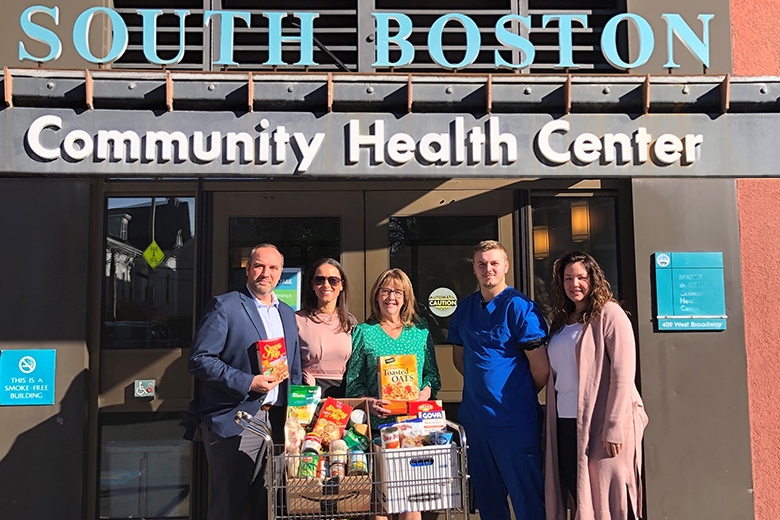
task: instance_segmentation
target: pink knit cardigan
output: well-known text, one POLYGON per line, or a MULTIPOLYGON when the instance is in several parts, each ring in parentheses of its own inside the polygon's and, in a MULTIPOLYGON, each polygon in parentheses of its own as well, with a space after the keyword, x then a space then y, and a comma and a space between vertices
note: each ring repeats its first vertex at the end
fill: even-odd
MULTIPOLYGON (((576 356, 579 376, 577 414, 577 512, 575 520, 623 520, 627 518, 629 502, 638 519, 642 516, 641 451, 643 433, 648 421, 641 398, 635 385, 636 363, 635 341, 631 324, 623 309, 614 302, 606 304, 600 316, 593 319, 584 326, 576 347, 576 356), (622 444, 621 452, 616 457, 609 457, 603 445, 604 441, 622 444)), ((566 520, 566 511, 561 488, 558 462, 556 424, 557 415, 554 382, 551 371, 547 386, 547 397, 545 473, 546 520, 566 520)))

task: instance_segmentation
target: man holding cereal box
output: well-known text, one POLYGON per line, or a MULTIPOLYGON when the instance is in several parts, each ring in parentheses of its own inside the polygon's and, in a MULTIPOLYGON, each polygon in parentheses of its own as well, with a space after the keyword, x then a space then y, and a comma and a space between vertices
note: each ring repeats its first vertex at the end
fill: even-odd
POLYGON ((468 433, 469 468, 481 517, 492 520, 510 520, 510 512, 507 500, 509 495, 517 520, 545 520, 541 441, 541 412, 536 393, 545 385, 550 370, 545 347, 548 331, 546 323, 537 305, 522 293, 507 285, 505 277, 509 269, 508 255, 504 247, 496 241, 483 241, 474 248, 473 267, 480 290, 461 301, 451 319, 448 339, 453 345, 453 363, 464 377, 463 396, 457 417, 468 433))
POLYGON ((302 384, 299 341, 293 309, 277 299, 273 292, 282 274, 283 256, 273 244, 261 244, 251 249, 246 266, 247 284, 239 290, 215 297, 208 304, 192 344, 188 367, 191 373, 203 382, 201 396, 191 407, 200 418, 199 432, 204 444, 209 467, 209 491, 208 520, 245 518, 244 513, 249 512, 251 520, 262 520, 267 517, 266 468, 266 448, 264 440, 235 423, 234 416, 239 409, 281 432, 289 384, 302 384))

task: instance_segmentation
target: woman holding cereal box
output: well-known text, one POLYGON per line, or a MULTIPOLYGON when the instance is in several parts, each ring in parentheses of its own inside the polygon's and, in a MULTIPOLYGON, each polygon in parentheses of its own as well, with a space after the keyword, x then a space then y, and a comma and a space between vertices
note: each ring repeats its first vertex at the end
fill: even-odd
MULTIPOLYGON (((390 408, 395 404, 387 399, 380 399, 379 374, 380 364, 395 363, 412 358, 417 368, 409 379, 417 382, 412 389, 406 382, 385 388, 385 395, 390 395, 400 400, 425 400, 434 399, 441 386, 440 376, 435 356, 434 344, 426 322, 416 312, 416 302, 411 282, 406 274, 400 269, 395 268, 384 271, 378 278, 371 289, 370 297, 371 313, 367 321, 355 328, 352 338, 353 352, 347 364, 346 379, 346 397, 367 397, 373 426, 394 421, 393 415, 404 415, 390 408)), ((412 520, 422 518, 419 512, 400 514, 401 520, 412 520)), ((402 372, 407 368, 399 367, 402 372)))

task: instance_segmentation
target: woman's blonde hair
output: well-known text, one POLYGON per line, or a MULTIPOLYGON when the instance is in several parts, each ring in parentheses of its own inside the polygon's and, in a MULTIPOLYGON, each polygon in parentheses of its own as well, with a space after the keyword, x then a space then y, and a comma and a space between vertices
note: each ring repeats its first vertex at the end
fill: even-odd
POLYGON ((585 303, 585 308, 577 318, 577 322, 586 323, 591 319, 599 315, 606 303, 613 301, 617 303, 612 293, 610 284, 601 268, 594 258, 588 254, 580 251, 567 252, 556 260, 553 267, 553 275, 551 295, 551 320, 550 335, 554 334, 562 330, 567 321, 569 316, 575 312, 575 303, 569 299, 565 292, 564 285, 564 272, 567 266, 576 263, 582 263, 588 274, 590 286, 585 303))
POLYGON ((378 300, 379 292, 393 282, 400 286, 404 294, 404 301, 400 311, 400 317, 404 326, 411 326, 415 324, 419 321, 419 317, 416 311, 416 301, 411 282, 409 278, 404 271, 398 268, 393 268, 385 271, 379 275, 372 288, 370 294, 370 303, 371 313, 369 319, 376 322, 380 321, 382 317, 381 309, 378 300))

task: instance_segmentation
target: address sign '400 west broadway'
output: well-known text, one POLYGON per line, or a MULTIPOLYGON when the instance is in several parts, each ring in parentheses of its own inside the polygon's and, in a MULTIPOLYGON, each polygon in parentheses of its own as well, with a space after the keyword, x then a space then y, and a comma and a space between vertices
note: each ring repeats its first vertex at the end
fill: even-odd
MULTIPOLYGON (((128 28, 119 13, 109 7, 91 7, 78 16, 72 28, 72 41, 77 52, 86 61, 98 64, 110 63, 121 58, 128 46, 128 28), (89 41, 91 23, 96 14, 106 15, 110 21, 113 38, 106 56, 98 57, 93 54, 89 41)), ((468 15, 450 12, 438 18, 428 30, 427 50, 434 63, 449 69, 461 69, 474 63, 480 51, 481 40, 480 29, 468 15), (446 24, 461 25, 465 32, 465 52, 461 61, 453 63, 445 56, 442 43, 446 24)), ((611 18, 602 29, 601 50, 606 60, 617 69, 634 69, 647 63, 655 49, 655 37, 651 25, 641 16, 631 13, 622 13, 611 18), (627 62, 619 55, 617 42, 619 25, 624 21, 633 25, 638 35, 635 60, 627 62)), ((316 66, 314 59, 314 20, 320 16, 315 12, 293 12, 300 27, 300 35, 283 35, 282 22, 288 13, 269 11, 261 13, 268 21, 268 59, 265 66, 316 66), (292 64, 282 61, 282 46, 285 42, 300 46, 300 60, 292 64)), ((414 63, 415 47, 408 40, 413 30, 412 20, 404 13, 372 13, 376 26, 376 61, 371 65, 378 68, 403 67, 414 63), (391 44, 401 51, 397 60, 391 61, 390 54, 391 44)), ((23 41, 19 42, 18 59, 44 63, 58 59, 62 52, 62 42, 57 34, 41 23, 59 25, 59 8, 36 5, 25 9, 20 18, 20 27, 28 38, 48 46, 49 52, 44 56, 36 56, 28 52, 23 41)), ((521 69, 531 66, 535 57, 535 48, 529 39, 509 29, 511 23, 531 29, 531 16, 508 14, 498 20, 494 29, 496 38, 503 48, 494 50, 494 66, 521 69), (522 61, 516 64, 506 60, 501 51, 520 50, 522 61)), ((679 68, 674 58, 674 39, 678 39, 706 68, 710 66, 709 22, 714 18, 714 14, 700 14, 696 17, 701 23, 701 38, 679 14, 666 13, 661 15, 666 24, 666 42, 667 60, 663 68, 679 68)), ((183 59, 185 20, 191 11, 178 9, 172 11, 179 19, 179 51, 172 59, 160 59, 157 50, 157 18, 166 12, 160 9, 140 9, 136 11, 142 17, 143 53, 149 64, 161 66, 175 65, 183 59)), ((220 10, 205 10, 203 17, 204 26, 219 24, 219 51, 214 66, 236 66, 233 56, 233 33, 237 23, 251 25, 250 11, 220 10)), ((575 26, 588 28, 588 15, 583 13, 569 14, 556 13, 542 15, 542 28, 557 22, 559 37, 559 60, 555 67, 571 69, 579 66, 574 62, 572 33, 575 26)))

